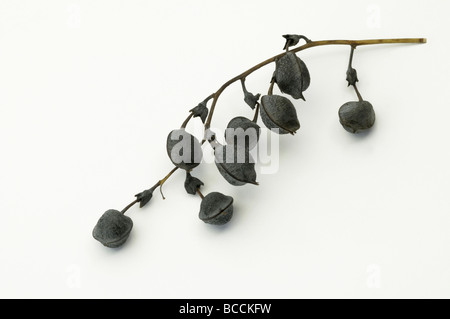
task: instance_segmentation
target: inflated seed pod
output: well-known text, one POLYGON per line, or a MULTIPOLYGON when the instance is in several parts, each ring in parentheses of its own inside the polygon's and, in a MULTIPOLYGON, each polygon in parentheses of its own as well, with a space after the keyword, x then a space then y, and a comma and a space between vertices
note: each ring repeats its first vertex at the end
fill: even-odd
POLYGON ((231 185, 238 186, 244 185, 248 183, 258 185, 256 181, 257 175, 255 169, 255 163, 250 153, 248 148, 245 148, 234 145, 217 145, 214 150, 215 158, 215 163, 220 173, 231 185))
POLYGON ((202 159, 203 155, 201 144, 197 138, 187 132, 183 129, 177 129, 170 132, 167 138, 167 143, 166 145, 167 153, 174 165, 182 169, 189 170, 194 168, 199 165, 202 159))
POLYGON ((206 223, 216 225, 221 225, 225 224, 230 221, 233 215, 233 198, 218 192, 212 192, 205 196, 202 200, 199 214, 199 218, 206 223))
POLYGON ((260 133, 260 129, 259 125, 247 118, 239 116, 234 118, 229 122, 225 131, 225 139, 228 144, 238 145, 242 147, 246 147, 252 150, 257 144, 259 139, 260 133))
POLYGON ((353 133, 357 133, 366 130, 370 128, 374 125, 375 119, 375 113, 372 105, 367 101, 353 101, 345 103, 341 106, 338 113, 340 122, 346 131, 353 133))
POLYGON ((260 112, 261 118, 266 127, 270 129, 278 129, 278 134, 293 134, 300 128, 300 124, 298 119, 296 110, 294 106, 291 101, 287 98, 279 95, 266 95, 262 97, 261 102, 260 112))
POLYGON ((305 63, 292 52, 288 52, 280 58, 276 60, 276 69, 274 73, 274 77, 275 81, 282 92, 291 95, 295 99, 304 99, 302 92, 308 88, 310 84, 310 75, 305 63))
POLYGON ((124 244, 128 238, 130 233, 133 226, 133 223, 130 217, 126 216, 119 211, 111 209, 105 212, 98 221, 92 232, 94 238, 107 247, 112 248, 116 248, 124 244))

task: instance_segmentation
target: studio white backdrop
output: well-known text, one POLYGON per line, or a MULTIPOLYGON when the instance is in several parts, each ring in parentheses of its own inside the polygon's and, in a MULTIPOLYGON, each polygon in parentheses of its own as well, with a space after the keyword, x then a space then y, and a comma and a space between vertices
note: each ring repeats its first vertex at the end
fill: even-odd
MULTIPOLYGON (((20 1, 4 0, 0 2, 0 208, 1 223, 0 292, 3 298, 450 298, 450 172, 449 123, 450 114, 448 16, 448 1, 133 1, 20 1), (345 79, 349 50, 347 46, 317 47, 299 53, 311 72, 311 86, 305 93, 306 102, 295 101, 301 127, 296 136, 281 136, 276 169, 270 174, 258 174, 259 185, 233 187, 223 180, 213 164, 203 164, 192 173, 204 182, 203 192, 220 191, 235 198, 235 216, 226 227, 209 226, 198 219, 200 197, 185 194, 183 172, 176 172, 164 186, 165 201, 158 192, 145 208, 132 207, 127 213, 135 223, 128 242, 120 249, 107 249, 92 238, 91 231, 104 210, 121 209, 134 199, 135 194, 153 185, 173 167, 165 151, 167 133, 181 124, 190 110, 229 79, 260 62, 283 51, 285 33, 304 34, 313 40, 427 37, 426 45, 383 45, 357 48, 354 58, 361 94, 374 105, 377 121, 371 133, 354 136, 343 130, 336 113, 342 104, 356 98, 345 79)), ((214 128, 223 129, 232 116, 254 116, 243 100, 239 83, 230 87, 219 99, 213 122, 214 128)), ((270 65, 246 78, 249 91, 265 94, 275 66, 270 65)), ((188 128, 197 131, 200 124, 196 118, 188 128)))

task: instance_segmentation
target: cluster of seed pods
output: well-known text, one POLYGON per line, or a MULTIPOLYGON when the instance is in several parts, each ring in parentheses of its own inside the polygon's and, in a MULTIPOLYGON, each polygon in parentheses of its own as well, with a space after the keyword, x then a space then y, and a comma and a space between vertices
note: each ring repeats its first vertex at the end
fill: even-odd
MULTIPOLYGON (((257 124, 259 115, 263 124, 269 129, 279 134, 295 134, 300 127, 296 109, 289 96, 294 100, 305 99, 303 93, 310 85, 310 73, 304 61, 288 49, 303 39, 308 43, 312 41, 302 35, 284 35, 286 52, 280 55, 274 60, 275 68, 267 95, 249 93, 245 85, 245 77, 240 78, 244 95, 244 102, 256 112, 253 120, 242 116, 235 117, 230 120, 225 131, 225 144, 218 143, 214 132, 209 127, 213 107, 208 108, 208 101, 214 98, 216 103, 217 93, 213 94, 190 110, 190 115, 182 125, 168 134, 166 145, 167 155, 175 167, 164 180, 160 181, 151 188, 136 195, 136 200, 121 211, 110 209, 103 214, 94 228, 93 237, 105 246, 115 248, 125 243, 133 226, 131 218, 125 215, 125 211, 137 202, 142 208, 150 201, 156 188, 161 186, 176 169, 184 170, 186 175, 184 186, 187 194, 198 195, 202 198, 198 215, 199 219, 207 224, 222 225, 229 222, 233 215, 233 198, 218 192, 212 192, 204 196, 199 189, 205 184, 191 173, 202 162, 203 156, 202 144, 207 141, 214 150, 214 157, 217 170, 230 185, 237 186, 252 184, 257 185, 255 163, 250 151, 258 145, 261 127, 257 124), (205 125, 205 135, 202 142, 186 130, 186 125, 189 119, 199 117, 205 125), (275 83, 280 90, 281 94, 272 94, 275 83)), ((340 124, 349 132, 356 133, 372 128, 375 121, 374 109, 368 101, 363 100, 356 86, 358 80, 356 70, 351 66, 355 47, 352 45, 347 73, 348 86, 353 85, 359 101, 351 101, 342 105, 338 112, 340 124)))

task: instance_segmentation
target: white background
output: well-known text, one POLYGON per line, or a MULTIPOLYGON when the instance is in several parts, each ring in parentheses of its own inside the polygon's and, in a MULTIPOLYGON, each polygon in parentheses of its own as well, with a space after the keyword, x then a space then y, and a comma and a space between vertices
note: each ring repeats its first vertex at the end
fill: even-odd
MULTIPOLYGON (((59 1, 0 1, 0 241, 0 298, 57 298, 389 298, 450 297, 450 177, 449 120, 450 114, 448 1, 59 1), (357 48, 354 59, 361 94, 374 105, 378 121, 370 134, 350 135, 340 126, 337 115, 338 107, 356 96, 345 80, 349 48, 342 46, 313 48, 299 54, 311 70, 311 87, 305 92, 306 102, 295 101, 302 127, 296 136, 282 136, 280 140, 279 168, 275 174, 258 175, 259 186, 231 187, 216 171, 214 165, 203 165, 192 173, 204 181, 203 192, 220 191, 235 198, 235 216, 227 226, 216 228, 198 220, 200 197, 185 194, 183 172, 177 172, 164 186, 165 200, 156 192, 150 204, 142 210, 134 206, 127 214, 135 222, 129 241, 120 249, 107 249, 91 237, 93 227, 105 209, 121 209, 134 199, 134 194, 151 186, 173 168, 164 150, 167 133, 181 124, 190 110, 224 82, 256 64, 281 52, 286 32, 304 34, 314 40, 413 37, 428 37, 427 45, 385 45, 357 48)), ((239 84, 224 92, 217 105, 213 126, 222 129, 234 115, 253 116, 250 108, 243 103, 239 84)), ((248 90, 265 94, 274 66, 270 65, 247 78, 248 90)))

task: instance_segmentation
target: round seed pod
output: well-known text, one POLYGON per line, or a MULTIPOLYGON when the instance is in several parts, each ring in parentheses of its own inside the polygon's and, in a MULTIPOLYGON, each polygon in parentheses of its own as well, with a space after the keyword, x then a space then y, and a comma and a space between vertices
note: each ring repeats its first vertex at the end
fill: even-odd
POLYGON ((182 169, 189 170, 194 168, 199 165, 202 159, 203 155, 201 144, 197 138, 187 132, 183 129, 177 129, 170 132, 167 138, 167 143, 166 145, 167 153, 174 165, 182 169))
POLYGON ((262 97, 261 102, 260 112, 261 118, 266 127, 270 129, 279 129, 278 134, 293 134, 300 128, 300 124, 298 119, 296 110, 294 106, 290 100, 285 97, 278 95, 266 95, 262 97))
POLYGON ((233 215, 233 198, 218 192, 212 192, 205 196, 202 201, 200 207, 199 218, 206 223, 216 225, 222 225, 228 223, 231 219, 233 215))
POLYGON ((340 122, 344 129, 351 133, 357 133, 366 130, 370 128, 374 125, 375 119, 375 113, 372 105, 367 101, 353 101, 345 103, 341 106, 338 113, 340 122))
POLYGON ((128 238, 130 233, 133 226, 133 223, 130 217, 126 216, 119 211, 111 209, 105 212, 98 221, 92 232, 94 238, 107 247, 112 248, 116 248, 124 244, 128 238))
POLYGON ((234 118, 229 122, 225 131, 225 139, 228 144, 239 145, 240 147, 244 147, 252 149, 257 145, 259 139, 260 133, 260 129, 259 125, 247 118, 239 116, 234 118))
POLYGON ((255 169, 255 163, 250 153, 248 148, 239 147, 235 145, 217 145, 214 152, 215 158, 215 163, 220 173, 231 185, 238 186, 244 185, 248 183, 258 185, 256 181, 257 175, 255 169))
POLYGON ((282 92, 291 95, 295 99, 304 99, 302 92, 308 88, 310 84, 310 75, 305 63, 292 52, 288 52, 280 58, 276 60, 276 69, 274 75, 275 80, 278 86, 282 92))

